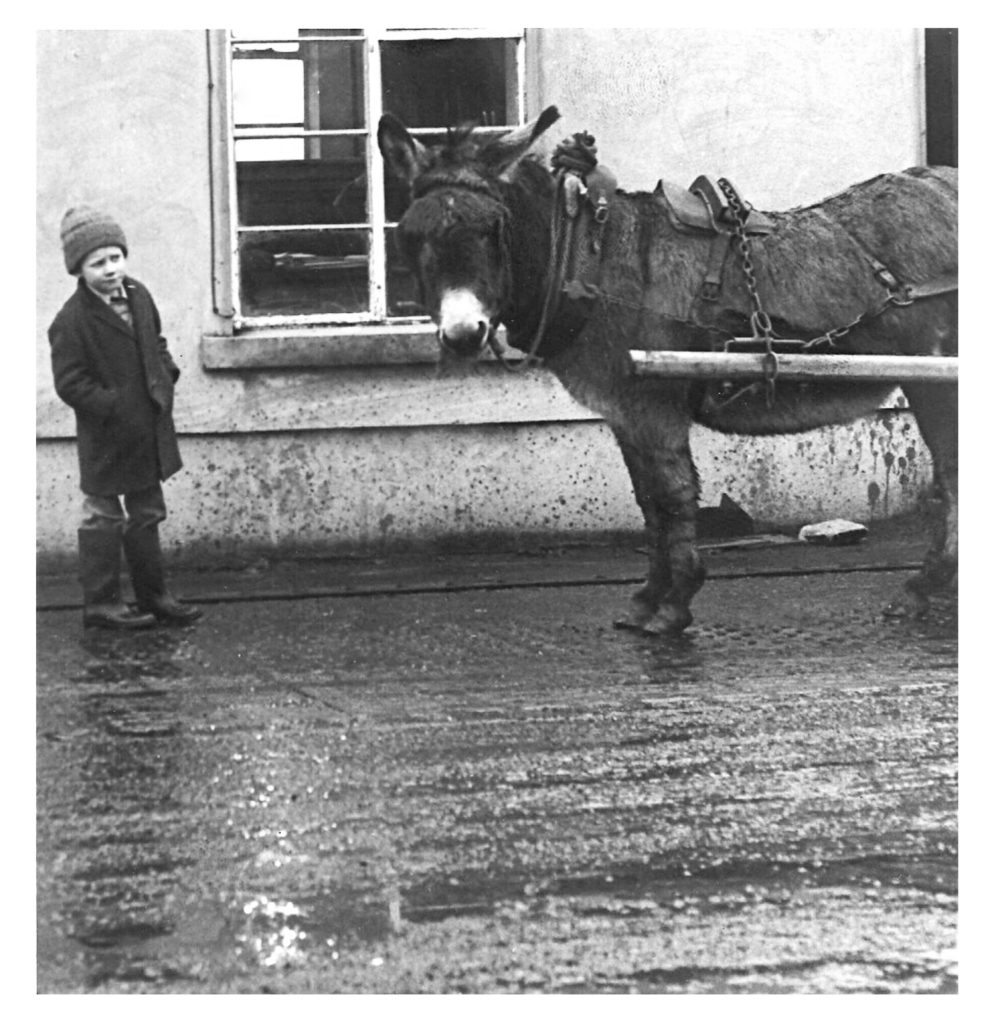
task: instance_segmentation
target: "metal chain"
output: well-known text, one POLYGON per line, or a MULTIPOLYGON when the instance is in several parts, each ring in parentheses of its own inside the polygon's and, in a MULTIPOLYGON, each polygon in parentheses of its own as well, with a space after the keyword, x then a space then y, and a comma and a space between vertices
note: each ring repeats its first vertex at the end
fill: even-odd
POLYGON ((897 298, 896 293, 891 293, 877 308, 864 312, 849 323, 829 330, 820 335, 809 340, 802 345, 802 351, 808 351, 818 346, 826 345, 830 348, 835 348, 838 341, 847 336, 852 330, 881 315, 893 306, 902 306, 912 304, 901 296, 897 298))
POLYGON ((734 229, 751 305, 750 321, 754 339, 764 340, 765 352, 762 360, 765 388, 766 402, 769 408, 774 404, 778 360, 773 345, 773 331, 770 319, 761 304, 751 258, 750 243, 746 230, 747 212, 739 195, 727 179, 719 178, 717 183, 729 201, 734 223, 734 229))
POLYGON ((863 314, 849 324, 832 329, 817 337, 810 339, 801 346, 801 351, 809 351, 818 346, 825 345, 831 348, 835 348, 838 341, 846 336, 857 326, 873 315, 877 315, 888 308, 889 302, 880 310, 872 314, 863 314))

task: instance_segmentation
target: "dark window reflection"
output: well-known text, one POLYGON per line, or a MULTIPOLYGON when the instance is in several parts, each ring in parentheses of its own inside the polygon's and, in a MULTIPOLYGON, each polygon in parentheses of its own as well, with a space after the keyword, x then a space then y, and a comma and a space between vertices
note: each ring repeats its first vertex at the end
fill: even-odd
POLYGON ((299 232, 255 232, 242 237, 239 256, 244 310, 249 315, 302 315, 316 313, 353 313, 365 311, 369 306, 368 269, 368 235, 366 231, 303 231, 299 232))
POLYGON ((501 125, 514 123, 514 96, 508 92, 515 79, 512 69, 515 43, 507 40, 475 39, 471 40, 427 40, 384 42, 381 49, 384 109, 392 112, 410 127, 451 127, 470 121, 483 125, 501 125))

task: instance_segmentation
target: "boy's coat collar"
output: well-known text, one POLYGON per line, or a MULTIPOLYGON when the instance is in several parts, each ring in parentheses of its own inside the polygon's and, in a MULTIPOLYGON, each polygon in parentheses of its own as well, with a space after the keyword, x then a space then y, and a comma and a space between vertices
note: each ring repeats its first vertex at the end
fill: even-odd
MULTIPOLYGON (((94 314, 105 323, 119 330, 130 338, 134 338, 136 334, 135 330, 100 297, 85 283, 81 277, 79 281, 79 287, 94 314)), ((126 277, 123 282, 123 286, 129 297, 135 290, 132 281, 126 277)))

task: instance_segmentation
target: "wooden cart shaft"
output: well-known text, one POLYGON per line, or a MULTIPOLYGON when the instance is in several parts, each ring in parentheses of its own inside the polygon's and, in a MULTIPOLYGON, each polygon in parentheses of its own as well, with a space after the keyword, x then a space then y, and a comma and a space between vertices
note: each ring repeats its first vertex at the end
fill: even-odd
MULTIPOLYGON (((841 380, 875 382, 957 383, 958 357, 809 354, 777 354, 777 376, 778 380, 815 381, 841 380)), ((702 353, 679 351, 654 351, 632 350, 630 354, 636 375, 684 378, 734 380, 739 379, 764 379, 763 353, 702 353)))

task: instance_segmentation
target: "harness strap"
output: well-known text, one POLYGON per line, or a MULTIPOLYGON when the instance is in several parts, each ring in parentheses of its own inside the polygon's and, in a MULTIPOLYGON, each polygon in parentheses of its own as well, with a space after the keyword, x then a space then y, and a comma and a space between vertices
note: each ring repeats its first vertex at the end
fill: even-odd
POLYGON ((725 261, 733 236, 723 232, 718 232, 713 235, 710 245, 705 276, 699 292, 699 297, 705 302, 715 302, 719 300, 722 283, 722 278, 725 261))
POLYGON ((540 362, 538 351, 554 318, 565 315, 564 299, 569 302, 568 331, 579 329, 587 319, 590 303, 600 295, 596 284, 588 279, 590 270, 599 265, 602 232, 607 221, 610 201, 617 188, 617 179, 611 171, 597 163, 595 139, 587 133, 576 133, 572 139, 565 139, 557 148, 551 160, 555 177, 555 194, 550 226, 550 267, 540 318, 525 359, 517 364, 511 364, 500 350, 492 331, 487 338, 489 346, 506 369, 516 372, 540 362), (586 236, 587 245, 582 246, 578 238, 579 233, 586 236), (579 223, 584 223, 588 230, 579 232, 579 223))
POLYGON ((508 360, 501 351, 493 331, 488 333, 487 342, 503 367, 511 372, 520 372, 542 361, 537 354, 560 296, 566 276, 568 259, 573 246, 575 220, 570 210, 577 210, 577 191, 582 183, 576 172, 560 170, 555 175, 555 195, 550 227, 550 251, 551 269, 539 321, 525 359, 516 364, 508 360), (566 219, 566 228, 562 233, 561 225, 566 219))
POLYGON ((942 276, 934 280, 919 284, 902 284, 886 265, 864 247, 861 241, 845 228, 843 229, 871 266, 874 276, 888 291, 888 304, 902 306, 911 304, 918 300, 958 290, 958 278, 956 273, 942 276))

